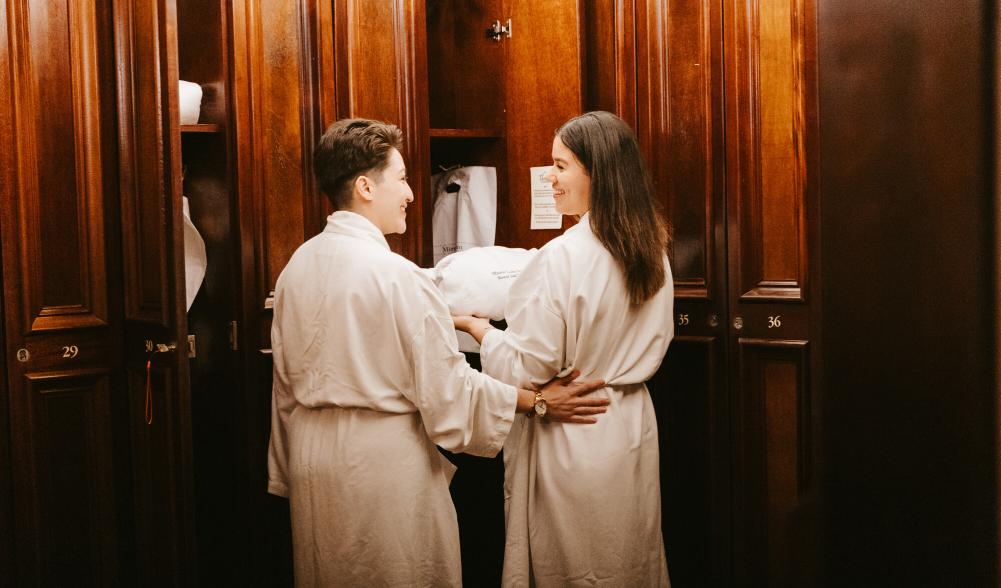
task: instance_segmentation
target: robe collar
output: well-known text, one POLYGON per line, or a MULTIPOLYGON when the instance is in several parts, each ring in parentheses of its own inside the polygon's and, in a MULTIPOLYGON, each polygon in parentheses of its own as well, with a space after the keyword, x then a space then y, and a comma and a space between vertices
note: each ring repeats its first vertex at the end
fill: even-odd
POLYGON ((344 235, 370 241, 383 247, 387 250, 391 249, 385 237, 378 228, 368 218, 356 213, 342 210, 336 211, 327 217, 327 222, 324 232, 344 235))
POLYGON ((581 231, 593 232, 591 228, 589 217, 590 213, 589 211, 580 217, 579 221, 573 226, 567 229, 564 233, 573 233, 581 231))

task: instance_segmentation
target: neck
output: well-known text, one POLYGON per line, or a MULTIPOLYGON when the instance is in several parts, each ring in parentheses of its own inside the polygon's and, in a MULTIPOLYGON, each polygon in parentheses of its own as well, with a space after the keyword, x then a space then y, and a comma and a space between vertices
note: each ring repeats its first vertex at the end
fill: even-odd
POLYGON ((384 230, 381 228, 376 220, 369 210, 365 207, 356 205, 350 205, 341 210, 354 213, 364 217, 377 227, 381 233, 386 234, 384 230))

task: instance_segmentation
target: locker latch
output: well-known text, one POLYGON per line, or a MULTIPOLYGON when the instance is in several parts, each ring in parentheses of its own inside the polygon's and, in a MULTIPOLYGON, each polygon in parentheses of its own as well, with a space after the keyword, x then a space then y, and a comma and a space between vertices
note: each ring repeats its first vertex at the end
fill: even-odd
POLYGON ((506 35, 507 39, 512 37, 512 22, 510 18, 506 20, 506 25, 502 25, 500 20, 495 20, 492 25, 492 26, 486 29, 486 36, 497 42, 501 41, 502 37, 506 35))

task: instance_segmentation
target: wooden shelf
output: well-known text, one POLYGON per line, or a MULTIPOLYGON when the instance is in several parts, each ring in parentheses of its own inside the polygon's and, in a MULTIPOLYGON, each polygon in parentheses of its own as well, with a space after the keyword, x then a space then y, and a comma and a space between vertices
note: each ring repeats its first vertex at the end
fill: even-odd
POLYGON ((189 125, 181 124, 180 129, 181 133, 219 133, 223 131, 222 125, 218 124, 187 124, 189 125))
POLYGON ((449 139, 458 139, 471 138, 490 139, 503 138, 504 134, 502 130, 489 128, 464 128, 460 129, 454 128, 429 128, 430 138, 449 139))

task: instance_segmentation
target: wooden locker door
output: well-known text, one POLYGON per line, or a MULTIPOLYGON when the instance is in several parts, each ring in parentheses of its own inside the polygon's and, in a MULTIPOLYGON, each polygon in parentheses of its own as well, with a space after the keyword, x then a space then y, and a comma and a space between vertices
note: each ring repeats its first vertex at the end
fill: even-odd
POLYGON ((672 228, 671 260, 675 291, 675 336, 660 370, 648 385, 656 408, 661 446, 661 481, 663 525, 669 572, 676 585, 727 585, 730 577, 730 488, 727 326, 727 301, 722 82, 722 35, 720 2, 708 0, 640 0, 636 3, 637 75, 637 131, 649 163, 663 211, 672 228))
MULTIPOLYGON (((292 561, 288 500, 267 494, 267 450, 270 434, 272 371, 270 335, 272 296, 278 277, 296 248, 325 227, 325 199, 315 190, 310 153, 325 125, 333 122, 335 66, 344 65, 333 60, 333 3, 277 0, 242 0, 227 3, 231 22, 229 118, 234 149, 230 153, 244 267, 240 269, 243 279, 239 337, 244 371, 245 396, 236 439, 247 475, 243 492, 246 502, 239 509, 251 516, 242 522, 245 536, 239 546, 249 564, 231 576, 232 582, 267 586, 291 585, 292 561)), ((200 0, 186 2, 194 8, 200 0)))
POLYGON ((724 29, 730 318, 730 388, 733 411, 734 575, 735 585, 810 585, 814 557, 810 545, 817 532, 813 494, 816 483, 815 411, 819 406, 816 383, 819 354, 817 344, 818 218, 815 2, 810 0, 758 3, 730 0, 724 3, 724 29))
POLYGON ((124 361, 126 374, 128 439, 131 450, 137 576, 135 584, 187 586, 195 583, 194 511, 191 472, 191 423, 188 375, 182 230, 180 140, 177 100, 176 8, 172 0, 115 0, 115 29, 118 69, 119 159, 124 308, 124 361))
POLYGON ((336 114, 337 118, 356 117, 368 118, 394 123, 404 132, 403 154, 415 199, 408 208, 406 233, 400 235, 386 235, 387 240, 394 251, 420 264, 425 249, 431 242, 429 233, 431 210, 428 201, 430 182, 428 144, 427 72, 425 2, 418 0, 398 0, 374 2, 363 0, 333 0, 334 51, 339 60, 345 60, 334 67, 336 82, 336 114))
MULTIPOLYGON (((580 10, 577 2, 540 2, 529 0, 505 0, 504 15, 496 17, 503 22, 510 17, 513 36, 500 40, 506 45, 505 69, 507 160, 507 202, 498 201, 498 245, 526 248, 540 247, 560 234, 560 230, 531 230, 531 167, 552 165, 551 149, 555 130, 569 119, 581 113, 583 106, 579 18, 580 10)), ((572 227, 572 220, 564 220, 563 228, 572 227)))
POLYGON ((118 585, 121 549, 129 540, 118 533, 123 513, 116 509, 115 405, 119 400, 117 310, 113 246, 115 227, 107 208, 115 188, 114 113, 115 104, 110 2, 65 3, 0 1, 0 203, 0 248, 2 252, 4 348, 3 449, 2 467, 10 460, 10 478, 0 477, 5 496, 0 517, 4 535, 3 578, 15 585, 118 585))

